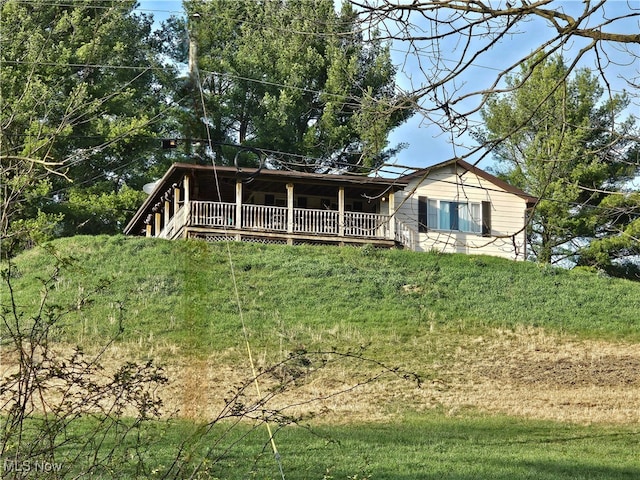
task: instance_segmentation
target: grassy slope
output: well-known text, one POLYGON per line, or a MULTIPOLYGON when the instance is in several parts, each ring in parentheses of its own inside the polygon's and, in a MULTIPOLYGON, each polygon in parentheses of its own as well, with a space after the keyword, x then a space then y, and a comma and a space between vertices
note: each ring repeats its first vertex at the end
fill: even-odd
MULTIPOLYGON (((369 342, 376 355, 395 360, 418 358, 427 365, 460 348, 472 348, 467 341, 494 328, 508 329, 535 325, 553 333, 632 342, 640 342, 640 284, 602 277, 586 272, 570 272, 492 258, 333 247, 288 247, 235 244, 227 245, 117 237, 79 237, 55 241, 51 246, 58 256, 73 256, 72 266, 58 276, 52 298, 61 305, 76 305, 78 297, 107 281, 107 285, 82 312, 68 314, 59 333, 61 340, 100 345, 108 332, 114 332, 121 319, 125 329, 120 342, 148 351, 170 345, 191 357, 230 347, 241 356, 241 330, 228 255, 233 262, 242 311, 256 350, 294 349, 298 344, 348 347, 369 342)), ((578 479, 638 478, 640 465, 637 455, 637 425, 584 426, 473 413, 473 409, 456 413, 434 409, 426 415, 407 413, 395 423, 318 426, 317 437, 295 428, 284 429, 277 435, 287 478, 351 478, 404 479, 441 478, 455 479, 486 478, 578 479)), ((253 470, 257 478, 277 478, 277 471, 269 453, 260 453, 265 445, 265 433, 261 427, 205 473, 222 478, 247 478, 253 470)), ((21 305, 37 305, 41 287, 37 277, 46 278, 52 270, 55 257, 40 248, 26 253, 16 260, 19 270, 12 281, 21 305)), ((194 429, 189 422, 180 421, 170 426, 161 424, 156 447, 146 451, 152 464, 168 466, 180 440, 194 429)), ((217 440, 202 438, 203 449, 217 440)))
MULTIPOLYGON (((81 313, 67 315, 63 335, 70 342, 92 342, 115 330, 121 318, 125 327, 123 341, 175 344, 195 354, 237 345, 241 330, 230 265, 231 258, 244 318, 254 339, 265 346, 276 345, 283 339, 290 344, 329 340, 331 331, 346 337, 353 331, 366 338, 391 337, 403 341, 435 325, 466 330, 487 327, 511 328, 522 324, 585 337, 640 341, 640 283, 601 277, 594 273, 574 272, 482 256, 448 255, 333 247, 291 247, 238 244, 214 244, 105 236, 62 239, 50 244, 59 256, 72 256, 73 264, 58 277, 53 297, 62 305, 75 305, 81 295, 106 282, 108 284, 81 313)), ((37 304, 41 287, 37 277, 47 278, 55 261, 51 254, 37 248, 16 259, 19 273, 13 283, 22 304, 37 304)))

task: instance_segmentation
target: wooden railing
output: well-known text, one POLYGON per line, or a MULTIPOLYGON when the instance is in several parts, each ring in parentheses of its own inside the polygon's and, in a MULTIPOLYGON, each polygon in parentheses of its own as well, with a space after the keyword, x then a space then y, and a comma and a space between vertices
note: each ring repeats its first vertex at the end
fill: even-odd
POLYGON ((395 224, 395 240, 405 248, 409 250, 415 250, 418 235, 416 231, 403 222, 398 220, 394 218, 395 224))
POLYGON ((294 209, 294 220, 293 231, 297 233, 319 234, 330 235, 338 235, 339 231, 339 216, 337 211, 317 209, 294 209))
MULTIPOLYGON (((293 210, 293 223, 288 225, 289 209, 284 207, 243 204, 241 208, 241 217, 240 228, 255 231, 332 236, 340 236, 385 239, 393 239, 390 222, 394 221, 389 215, 355 212, 345 212, 341 229, 339 212, 334 210, 318 209, 303 209, 297 208, 293 210)), ((161 238, 174 238, 185 225, 196 227, 216 227, 228 229, 237 229, 236 203, 193 201, 180 208, 168 223, 167 227, 160 232, 161 238)), ((396 240, 398 240, 398 228, 396 223, 396 240)))
POLYGON ((242 228, 253 230, 266 230, 270 231, 283 232, 287 231, 287 207, 281 207, 245 204, 247 205, 242 205, 242 228))
POLYGON ((384 238, 389 238, 390 234, 390 228, 389 223, 391 218, 387 215, 353 212, 345 212, 344 221, 344 231, 347 236, 369 237, 384 238))
POLYGON ((236 205, 232 203, 214 202, 194 201, 190 203, 191 216, 190 214, 189 225, 208 227, 206 226, 213 226, 233 228, 235 225, 235 219, 236 215, 235 211, 236 205))
POLYGON ((161 230, 158 236, 161 238, 169 239, 173 239, 179 235, 180 230, 184 227, 187 215, 187 209, 181 206, 178 210, 170 219, 165 228, 161 230))

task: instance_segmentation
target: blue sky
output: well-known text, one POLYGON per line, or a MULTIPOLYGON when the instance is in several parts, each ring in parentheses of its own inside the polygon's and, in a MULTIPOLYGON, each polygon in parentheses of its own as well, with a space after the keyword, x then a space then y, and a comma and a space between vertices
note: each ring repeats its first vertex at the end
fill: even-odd
MULTIPOLYGON (((438 128, 431 126, 420 116, 416 116, 390 134, 390 146, 405 142, 409 146, 401 152, 396 160, 397 164, 415 167, 425 167, 466 153, 465 148, 453 147, 447 133, 442 133, 438 128)), ((489 86, 502 67, 513 63, 554 34, 552 30, 542 21, 536 20, 526 24, 522 33, 506 38, 498 48, 493 49, 478 60, 474 69, 464 81, 460 88, 472 88, 476 90, 481 86, 489 86)), ((416 58, 405 56, 406 46, 399 44, 392 46, 392 55, 395 63, 402 65, 397 77, 397 83, 402 88, 415 87, 424 77, 417 68, 416 58)), ((608 68, 612 74, 608 76, 614 90, 621 90, 626 86, 618 76, 639 77, 638 65, 628 64, 629 56, 610 47, 607 53, 613 57, 619 65, 611 64, 608 68)), ((140 10, 154 15, 155 21, 161 21, 171 15, 178 15, 182 13, 182 0, 139 0, 140 10)), ((612 16, 622 12, 629 12, 629 5, 640 9, 640 0, 609 0, 606 4, 606 13, 612 16)), ((581 1, 559 1, 553 4, 569 14, 575 14, 584 7, 581 1)), ((637 19, 612 28, 614 32, 623 29, 623 33, 632 33, 640 31, 640 26, 637 19)), ((467 145, 476 146, 470 137, 466 136, 456 141, 467 145)), ((589 55, 579 66, 590 67, 595 59, 589 55)), ((630 114, 639 116, 639 107, 637 103, 630 108, 630 114)), ((571 45, 572 50, 581 48, 586 42, 577 41, 571 45)), ((491 165, 490 160, 484 160, 479 166, 486 167, 491 165)), ((450 56, 455 59, 455 47, 451 46, 450 56)), ((639 48, 636 44, 635 49, 640 54, 639 48)))

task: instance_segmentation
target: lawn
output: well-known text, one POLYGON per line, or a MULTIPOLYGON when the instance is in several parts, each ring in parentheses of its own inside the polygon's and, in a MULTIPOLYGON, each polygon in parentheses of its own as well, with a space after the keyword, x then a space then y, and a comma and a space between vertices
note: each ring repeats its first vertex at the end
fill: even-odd
MULTIPOLYGON (((471 479, 590 480, 637 479, 640 475, 640 460, 637 454, 640 435, 639 427, 594 425, 582 426, 552 422, 535 421, 503 416, 486 416, 470 410, 454 417, 436 410, 427 415, 409 415, 395 423, 362 423, 305 428, 287 427, 276 431, 275 440, 283 473, 288 480, 326 479, 419 480, 427 479, 466 480, 471 479)), ((123 444, 93 472, 92 478, 190 478, 247 479, 282 479, 278 463, 272 452, 264 426, 240 424, 229 432, 227 423, 217 425, 205 433, 205 428, 186 421, 150 424, 141 434, 146 445, 134 456, 134 449, 123 444), (186 446, 179 456, 177 451, 184 441, 186 446)), ((73 451, 74 465, 69 464, 62 450, 56 459, 71 477, 88 460, 87 455, 78 459, 73 451)))
MULTIPOLYGON (((339 327, 355 330, 366 337, 411 336, 417 328, 495 328, 536 327, 586 338, 640 341, 640 283, 604 277, 594 273, 568 270, 483 256, 428 254, 396 250, 383 251, 368 248, 296 247, 241 244, 209 244, 197 241, 178 241, 104 236, 61 239, 51 245, 56 255, 72 262, 56 278, 51 301, 71 311, 59 325, 60 340, 85 344, 100 341, 123 325, 122 342, 173 343, 198 356, 236 345, 240 335, 239 309, 252 334, 260 343, 275 347, 285 335, 290 342, 310 342, 339 327), (81 310, 76 309, 83 295, 91 297, 81 310)), ((38 305, 42 286, 40 280, 51 274, 54 257, 40 248, 18 257, 13 283, 21 305, 38 305)))
MULTIPOLYGON (((302 408, 285 411, 302 417, 301 426, 272 424, 287 479, 479 479, 609 479, 640 478, 640 315, 640 283, 611 278, 585 270, 574 271, 483 256, 449 255, 363 248, 266 246, 101 236, 61 239, 17 257, 9 275, 22 332, 29 333, 43 296, 43 284, 48 284, 47 341, 64 358, 78 345, 90 356, 99 354, 108 372, 128 360, 161 364, 170 382, 159 394, 164 400, 162 419, 148 422, 117 447, 117 428, 105 430, 102 442, 85 442, 97 425, 92 417, 83 414, 57 433, 64 441, 54 455, 70 475, 100 457, 93 478, 187 478, 195 470, 200 478, 281 478, 263 424, 240 423, 225 435, 229 422, 218 423, 207 433, 202 422, 215 417, 232 391, 252 377, 245 344, 247 340, 268 401, 250 404, 266 410, 302 403, 302 408), (293 351, 295 361, 270 372, 270 365, 289 359, 293 351), (188 440, 176 466, 172 463, 183 440, 188 440), (284 378, 287 388, 277 390, 284 378), (386 370, 375 382, 368 381, 386 370)), ((5 379, 16 358, 6 334, 16 324, 6 282, 3 286, 2 365, 5 379)), ((3 445, 10 452, 15 438, 4 436, 3 445)), ((26 424, 38 425, 38 413, 33 411, 26 424)))

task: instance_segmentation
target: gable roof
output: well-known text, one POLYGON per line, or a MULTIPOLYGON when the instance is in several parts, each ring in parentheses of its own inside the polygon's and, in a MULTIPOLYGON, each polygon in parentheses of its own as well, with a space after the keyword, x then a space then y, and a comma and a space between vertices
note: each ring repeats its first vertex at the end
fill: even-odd
POLYGON ((461 159, 455 159, 449 160, 424 168, 403 176, 398 179, 408 182, 417 179, 426 178, 432 172, 451 165, 456 165, 462 168, 465 172, 469 172, 479 177, 484 179, 505 191, 513 194, 525 200, 527 207, 532 207, 538 202, 538 198, 534 197, 512 185, 480 168, 461 159))

